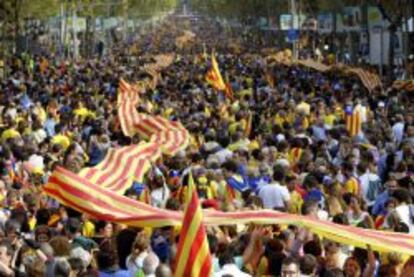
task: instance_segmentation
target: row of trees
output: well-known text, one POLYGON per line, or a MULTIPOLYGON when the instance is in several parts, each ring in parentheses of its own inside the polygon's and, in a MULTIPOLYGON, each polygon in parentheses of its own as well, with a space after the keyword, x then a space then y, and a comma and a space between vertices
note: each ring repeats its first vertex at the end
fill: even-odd
POLYGON ((75 11, 78 17, 85 17, 87 20, 87 33, 93 32, 95 18, 100 17, 111 17, 113 16, 134 19, 148 19, 175 8, 180 0, 2 0, 0 3, 0 30, 1 44, 3 51, 7 42, 13 41, 16 47, 19 36, 23 34, 25 27, 25 21, 29 20, 46 20, 54 17, 61 16, 61 19, 70 17, 75 11))
MULTIPOLYGON (((401 27, 407 19, 414 16, 414 0, 317 0, 295 0, 296 5, 300 8, 303 13, 316 17, 319 12, 331 12, 339 14, 344 11, 344 8, 348 6, 358 6, 363 8, 363 25, 367 25, 367 6, 377 6, 380 10, 383 16, 390 23, 388 30, 390 33, 389 61, 394 61, 394 45, 395 34, 400 26, 401 27)), ((207 15, 229 19, 233 19, 243 23, 248 23, 250 18, 256 19, 259 17, 277 17, 281 14, 290 12, 290 4, 292 0, 262 0, 258 1, 254 0, 189 0, 192 9, 207 15)), ((405 39, 408 46, 410 41, 407 34, 405 39)))

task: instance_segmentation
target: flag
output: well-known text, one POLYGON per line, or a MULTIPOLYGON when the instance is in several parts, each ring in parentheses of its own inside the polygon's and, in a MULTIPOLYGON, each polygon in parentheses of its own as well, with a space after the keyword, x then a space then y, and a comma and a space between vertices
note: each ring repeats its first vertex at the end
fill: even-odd
POLYGON ((206 81, 215 89, 219 91, 225 91, 226 89, 226 85, 223 79, 221 74, 214 54, 212 54, 211 57, 211 69, 207 72, 206 77, 206 81))
POLYGON ((372 92, 375 88, 383 86, 382 85, 380 77, 376 74, 367 71, 360 68, 349 68, 348 71, 349 72, 357 75, 361 81, 363 85, 367 88, 369 92, 372 92))
MULTIPOLYGON (((186 222, 182 213, 178 211, 173 211, 157 208, 116 193, 108 189, 99 186, 69 171, 58 167, 49 178, 48 183, 42 189, 49 196, 63 204, 98 220, 108 221, 135 227, 152 227, 179 226, 186 222)), ((233 224, 247 224, 251 223, 262 224, 278 224, 302 226, 310 230, 317 235, 336 242, 361 248, 366 248, 367 244, 371 245, 373 250, 383 252, 391 252, 396 251, 403 254, 414 255, 414 235, 374 230, 336 224, 332 222, 306 216, 291 214, 270 210, 264 210, 229 212, 206 210, 203 213, 203 223, 215 226, 233 224)), ((198 217, 192 219, 190 227, 196 226, 202 220, 198 217)), ((187 232, 186 239, 191 234, 187 232)), ((197 258, 196 262, 202 260, 197 258)))
POLYGON ((320 72, 326 72, 330 70, 331 70, 332 67, 319 62, 315 61, 311 59, 306 59, 308 60, 299 60, 298 63, 303 66, 313 69, 320 72))
POLYGON ((119 194, 122 194, 131 186, 134 181, 142 182, 145 174, 151 167, 151 163, 152 163, 161 156, 161 150, 158 144, 153 142, 143 142, 137 145, 126 146, 118 149, 110 148, 103 161, 96 166, 82 169, 78 175, 102 187, 110 190, 119 194))
POLYGON ((158 144, 158 146, 164 154, 170 155, 174 155, 179 151, 184 150, 188 145, 190 136, 187 130, 178 122, 173 122, 166 119, 161 116, 155 116, 139 113, 138 112, 135 107, 139 100, 137 92, 127 83, 121 79, 118 96, 118 116, 121 128, 125 136, 131 137, 138 133, 143 138, 158 144))
POLYGON ((235 99, 234 98, 233 91, 231 84, 227 82, 226 84, 225 82, 225 92, 224 90, 225 97, 231 100, 235 99))
POLYGON ((250 137, 252 129, 252 123, 253 117, 252 112, 248 112, 247 121, 246 119, 246 124, 244 132, 244 135, 248 138, 250 137))
POLYGON ((180 277, 183 276, 188 276, 199 277, 210 276, 212 272, 212 258, 209 251, 209 247, 207 239, 205 227, 202 221, 203 219, 202 209, 199 203, 197 192, 194 185, 193 177, 192 177, 191 172, 188 179, 188 195, 191 196, 187 203, 186 209, 184 215, 182 227, 180 234, 175 264, 174 276, 180 277))
POLYGON ((352 106, 347 106, 345 109, 345 116, 346 128, 348 132, 351 137, 357 136, 361 131, 362 120, 361 119, 361 112, 357 109, 350 107, 352 106))

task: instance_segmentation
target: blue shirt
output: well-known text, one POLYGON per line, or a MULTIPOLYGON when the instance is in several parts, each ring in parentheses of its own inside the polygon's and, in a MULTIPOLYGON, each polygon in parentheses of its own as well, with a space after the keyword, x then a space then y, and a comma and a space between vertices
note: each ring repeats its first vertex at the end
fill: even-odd
POLYGON ((259 191, 261 187, 270 183, 271 182, 271 178, 268 176, 260 176, 256 177, 249 177, 248 180, 249 185, 252 190, 257 193, 259 191))
POLYGON ((245 181, 240 175, 234 175, 227 179, 227 181, 228 185, 237 191, 242 192, 248 190, 249 188, 248 184, 245 181))
POLYGON ((27 94, 24 94, 20 100, 20 103, 23 108, 23 109, 28 110, 33 104, 33 103, 27 94))
POLYGON ((388 200, 389 200, 390 196, 388 190, 385 191, 379 195, 378 196, 373 206, 372 211, 371 213, 375 216, 382 214, 385 212, 385 205, 388 200))
POLYGON ((127 270, 116 270, 112 271, 99 271, 99 277, 130 277, 129 271, 127 270))
POLYGON ((48 136, 49 137, 53 137, 55 134, 55 126, 56 124, 54 120, 50 118, 48 119, 47 119, 44 125, 44 129, 45 129, 48 136))
POLYGON ((324 128, 318 126, 314 126, 312 127, 313 137, 314 137, 316 141, 325 141, 327 140, 326 131, 324 128))

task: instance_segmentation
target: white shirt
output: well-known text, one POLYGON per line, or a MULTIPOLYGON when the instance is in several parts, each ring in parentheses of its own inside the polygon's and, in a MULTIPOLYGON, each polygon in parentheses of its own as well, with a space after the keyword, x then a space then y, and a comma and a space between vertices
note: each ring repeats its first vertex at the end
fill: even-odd
MULTIPOLYGON (((366 172, 357 179, 359 179, 361 192, 364 199, 368 206, 374 205, 375 201, 370 201, 367 199, 367 195, 369 188, 369 184, 370 180, 372 182, 377 181, 380 179, 378 175, 368 172, 366 172)), ((380 193, 379 191, 378 194, 380 193)))
POLYGON ((41 143, 47 138, 47 134, 45 130, 43 129, 39 129, 34 132, 33 133, 33 137, 36 142, 36 143, 40 144, 41 143))
POLYGON ((414 225, 412 221, 411 220, 409 208, 409 205, 405 204, 399 206, 395 209, 401 221, 406 224, 409 228, 409 230, 410 234, 414 234, 414 225))
POLYGON ((229 275, 237 277, 248 277, 252 276, 248 274, 243 272, 234 264, 225 264, 220 271, 214 274, 215 277, 220 277, 225 275, 229 275))
POLYGON ((228 159, 232 158, 233 154, 234 153, 230 150, 226 148, 221 150, 210 156, 213 156, 217 158, 220 164, 222 164, 228 159))
POLYGON ((397 123, 393 125, 392 130, 394 138, 398 146, 400 144, 403 138, 404 132, 404 123, 402 122, 397 122, 397 123))
POLYGON ((143 268, 143 263, 145 259, 148 255, 149 254, 147 251, 143 251, 145 252, 142 252, 133 260, 131 255, 128 256, 126 261, 126 265, 128 270, 131 274, 131 276, 134 276, 137 272, 143 268))
POLYGON ((164 186, 160 188, 154 189, 151 193, 151 201, 152 205, 157 207, 160 208, 165 208, 166 204, 170 194, 168 187, 164 184, 164 186))
POLYGON ((273 184, 264 185, 260 190, 258 194, 262 201, 264 206, 264 208, 268 209, 279 208, 284 208, 285 206, 285 202, 289 201, 290 199, 290 195, 288 190, 286 186, 282 186, 278 183, 271 183, 273 184))

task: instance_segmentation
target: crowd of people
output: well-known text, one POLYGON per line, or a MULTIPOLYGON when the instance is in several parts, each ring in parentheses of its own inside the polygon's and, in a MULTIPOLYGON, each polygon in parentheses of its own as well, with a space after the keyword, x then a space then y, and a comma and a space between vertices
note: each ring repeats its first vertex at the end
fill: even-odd
MULTIPOLYGON (((50 53, 42 57, 18 56, 9 64, 10 74, 0 85, 1 170, 0 183, 0 276, 172 276, 179 233, 178 227, 150 228, 134 228, 99 220, 60 204, 42 193, 42 186, 58 165, 77 173, 82 168, 98 165, 110 148, 138 143, 142 138, 124 136, 119 124, 116 101, 119 78, 144 82, 152 77, 141 68, 155 54, 176 51, 174 63, 161 72, 157 85, 141 94, 138 111, 180 121, 190 132, 192 139, 187 149, 172 157, 163 156, 148 172, 143 183, 135 182, 125 195, 154 206, 172 210, 184 210, 189 168, 193 175, 202 208, 229 211, 272 209, 288 213, 300 214, 345 225, 404 233, 414 233, 413 179, 414 161, 414 108, 412 95, 387 86, 368 92, 356 77, 337 73, 322 73, 299 66, 286 66, 268 63, 259 48, 226 48, 224 43, 232 39, 208 25, 192 26, 197 36, 194 47, 189 51, 173 48, 174 32, 167 32, 170 20, 156 30, 136 40, 130 52, 121 47, 99 58, 71 62, 59 60, 50 53), (201 51, 206 41, 219 43, 215 46, 220 69, 233 90, 232 100, 214 89, 204 80, 210 61, 201 51), (346 105, 361 110, 362 131, 352 138, 345 127, 344 112, 346 105)), ((397 252, 382 253, 329 241, 297 226, 273 225, 232 225, 207 227, 208 239, 214 267, 214 276, 414 276, 413 261, 397 252)))

